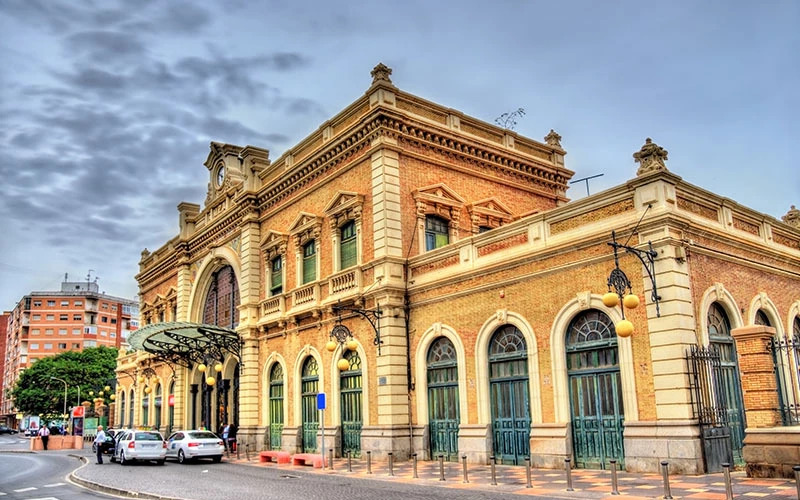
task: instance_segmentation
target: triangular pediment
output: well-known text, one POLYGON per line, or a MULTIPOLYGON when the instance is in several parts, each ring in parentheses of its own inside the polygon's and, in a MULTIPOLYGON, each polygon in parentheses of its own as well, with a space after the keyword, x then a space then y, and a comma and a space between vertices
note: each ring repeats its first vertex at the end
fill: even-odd
POLYGON ((417 189, 412 193, 415 199, 418 200, 451 206, 462 206, 466 201, 453 190, 443 183, 436 184, 417 189))
POLYGON ((322 218, 306 212, 301 212, 291 225, 289 229, 289 233, 295 233, 303 231, 312 227, 316 225, 321 225, 322 221, 322 218))
POLYGON ((491 197, 473 203, 467 207, 468 211, 490 216, 505 220, 509 220, 513 218, 513 215, 508 207, 503 204, 500 200, 495 197, 491 197))
POLYGON ((272 230, 269 230, 265 236, 260 243, 261 248, 266 248, 283 243, 288 242, 288 234, 272 230))
POLYGON ((324 209, 324 213, 328 215, 333 215, 348 209, 353 206, 363 204, 364 195, 353 192, 339 191, 328 204, 324 209))

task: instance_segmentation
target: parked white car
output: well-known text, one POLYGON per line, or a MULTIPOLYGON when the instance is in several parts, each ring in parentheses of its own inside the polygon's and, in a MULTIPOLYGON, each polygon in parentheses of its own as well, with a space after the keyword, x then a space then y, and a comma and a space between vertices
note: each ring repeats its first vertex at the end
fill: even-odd
POLYGON ((166 443, 160 433, 156 431, 132 430, 118 430, 116 436, 116 442, 112 461, 117 461, 122 465, 126 465, 136 460, 156 461, 159 465, 163 465, 165 461, 166 451, 166 443))
POLYGON ((193 460, 199 458, 211 458, 215 462, 220 462, 225 450, 223 442, 221 438, 215 434, 209 431, 199 430, 181 430, 173 433, 167 440, 166 458, 176 458, 178 462, 182 464, 189 460, 193 460))

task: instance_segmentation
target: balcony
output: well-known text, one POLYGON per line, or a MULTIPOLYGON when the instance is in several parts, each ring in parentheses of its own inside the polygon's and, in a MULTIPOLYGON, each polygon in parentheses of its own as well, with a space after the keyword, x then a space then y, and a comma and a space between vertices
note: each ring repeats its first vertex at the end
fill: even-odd
POLYGON ((318 304, 319 300, 319 283, 313 283, 313 284, 302 287, 293 291, 292 296, 292 309, 308 309, 318 304))
POLYGON ((284 295, 278 295, 262 300, 259 304, 261 322, 269 321, 281 317, 285 312, 285 299, 284 295))

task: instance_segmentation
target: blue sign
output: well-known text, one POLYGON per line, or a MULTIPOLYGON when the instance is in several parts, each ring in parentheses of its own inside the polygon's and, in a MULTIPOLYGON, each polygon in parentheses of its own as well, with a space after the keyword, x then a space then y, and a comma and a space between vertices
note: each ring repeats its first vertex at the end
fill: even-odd
POLYGON ((318 410, 322 410, 326 409, 326 394, 324 393, 318 393, 317 396, 317 408, 318 410))

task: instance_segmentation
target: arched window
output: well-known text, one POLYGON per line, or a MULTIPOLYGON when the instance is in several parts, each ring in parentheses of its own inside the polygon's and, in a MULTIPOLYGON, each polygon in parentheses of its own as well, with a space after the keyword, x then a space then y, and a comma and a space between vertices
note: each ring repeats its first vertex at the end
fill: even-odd
POLYGON ((168 397, 168 434, 171 433, 174 426, 174 396, 175 382, 171 381, 169 386, 168 397))
POLYGON ((449 244, 449 225, 447 220, 435 215, 426 215, 425 220, 425 238, 426 252, 449 244))
POLYGON ((120 409, 119 416, 119 423, 120 421, 119 427, 123 428, 126 426, 125 423, 126 416, 125 407, 126 400, 124 391, 121 391, 119 398, 119 405, 120 409))
POLYGON ((150 399, 149 394, 143 391, 141 406, 142 404, 142 426, 149 426, 149 407, 150 399))
POLYGON ((609 459, 616 459, 621 465, 624 461, 623 434, 624 413, 617 341, 612 321, 606 314, 598 310, 591 309, 580 313, 571 322, 566 333, 565 344, 569 385, 573 450, 576 468, 605 468, 609 459))
POLYGON ((129 395, 128 401, 129 413, 129 425, 132 429, 135 425, 134 418, 135 398, 135 394, 134 389, 131 389, 129 395))
POLYGON ((427 391, 429 415, 430 439, 430 449, 432 458, 444 454, 448 460, 458 459, 458 435, 460 420, 458 384, 458 369, 456 352, 452 342, 446 337, 438 337, 429 347, 427 357, 427 391))
POLYGON ((270 296, 279 295, 283 293, 283 258, 281 254, 273 258, 270 264, 270 296))
POLYGON ((303 256, 302 263, 303 279, 302 284, 306 284, 316 280, 316 242, 312 239, 303 246, 303 256))
POLYGON ((359 456, 361 451, 361 432, 363 424, 362 409, 362 383, 361 360, 357 352, 346 350, 342 357, 350 363, 348 370, 340 372, 341 419, 342 433, 342 454, 348 453, 352 456, 359 456))
POLYGON ((225 266, 214 273, 212 276, 205 302, 203 314, 203 323, 229 328, 235 328, 239 322, 239 292, 235 274, 231 266, 225 266))
POLYGON ((754 324, 757 325, 770 327, 771 325, 768 317, 765 312, 761 308, 756 313, 754 324))
POLYGON ((281 439, 284 423, 284 376, 282 367, 279 363, 275 363, 270 371, 269 393, 270 437, 270 449, 277 450, 281 448, 281 439))
POLYGON ((519 465, 529 453, 530 425, 530 414, 527 347, 524 337, 517 327, 509 324, 502 326, 495 331, 489 345, 489 375, 494 453, 502 463, 519 465))
POLYGON ((351 220, 347 222, 341 227, 340 254, 340 269, 343 270, 353 266, 357 264, 357 249, 356 226, 355 222, 351 220))
POLYGON ((304 362, 302 370, 301 381, 302 415, 303 437, 303 451, 309 453, 317 450, 317 434, 319 426, 319 412, 316 407, 319 382, 318 367, 317 359, 309 355, 304 362))

